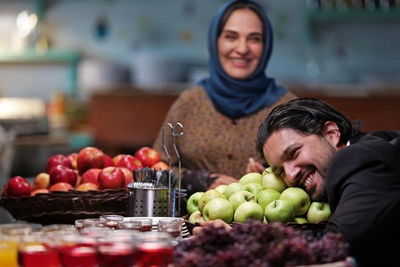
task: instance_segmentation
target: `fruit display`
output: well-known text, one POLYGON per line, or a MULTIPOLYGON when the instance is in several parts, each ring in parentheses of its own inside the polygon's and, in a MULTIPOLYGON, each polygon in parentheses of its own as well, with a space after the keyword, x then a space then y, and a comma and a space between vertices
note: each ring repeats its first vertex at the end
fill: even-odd
POLYGON ((331 212, 328 204, 321 202, 313 202, 307 193, 302 188, 296 187, 288 187, 280 176, 273 173, 270 167, 264 170, 262 174, 254 172, 248 173, 243 176, 236 182, 226 185, 221 185, 214 189, 203 192, 197 192, 191 195, 187 202, 187 210, 189 214, 188 222, 193 223, 198 223, 202 221, 221 219, 228 223, 243 223, 250 220, 254 220, 266 223, 273 222, 279 222, 286 223, 290 222, 305 223, 316 223, 325 221, 329 219, 331 212))
MULTIPOLYGON (((205 226, 202 231, 191 238, 185 239, 176 246, 174 254, 174 267, 193 266, 216 266, 220 267, 229 266, 266 266, 270 267, 293 266, 300 266, 338 262, 343 261, 342 265, 328 265, 331 266, 351 266, 344 263, 348 255, 349 250, 349 246, 343 235, 335 233, 319 234, 317 235, 308 231, 297 231, 290 227, 277 222, 268 224, 264 224, 260 222, 253 221, 245 224, 234 224, 231 231, 224 228, 211 225, 205 226)), ((247 202, 254 204, 254 202, 247 202)))
POLYGON ((56 191, 67 191, 71 190, 84 191, 110 189, 122 189, 127 187, 127 185, 134 181, 133 171, 144 166, 160 170, 169 169, 168 163, 161 161, 159 153, 154 149, 150 147, 141 147, 133 155, 125 154, 120 154, 112 157, 104 153, 101 149, 94 147, 84 147, 79 151, 65 155, 58 154, 49 157, 44 167, 44 172, 35 175, 32 186, 26 178, 18 176, 12 177, 4 186, 2 194, 13 197, 34 196, 38 194, 44 194, 56 191))

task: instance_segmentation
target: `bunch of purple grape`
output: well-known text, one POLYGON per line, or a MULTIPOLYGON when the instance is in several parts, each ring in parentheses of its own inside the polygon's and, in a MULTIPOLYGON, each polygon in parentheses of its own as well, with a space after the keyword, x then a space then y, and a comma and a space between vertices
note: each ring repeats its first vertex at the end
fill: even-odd
POLYGON ((251 222, 244 224, 237 224, 233 226, 232 230, 228 231, 221 227, 207 226, 198 234, 179 243, 175 250, 174 259, 174 267, 181 267, 197 266, 201 267, 210 266, 214 267, 233 266, 244 266, 248 267, 257 266, 273 267, 302 265, 313 264, 319 264, 344 260, 348 255, 349 247, 342 234, 330 233, 317 237, 309 232, 297 231, 290 227, 279 223, 264 224, 259 222, 251 222))

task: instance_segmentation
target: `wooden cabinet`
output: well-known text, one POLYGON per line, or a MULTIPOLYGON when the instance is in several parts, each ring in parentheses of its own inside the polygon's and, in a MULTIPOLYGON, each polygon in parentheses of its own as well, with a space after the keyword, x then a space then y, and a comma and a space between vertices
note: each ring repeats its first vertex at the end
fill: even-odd
POLYGON ((179 92, 171 91, 146 92, 130 89, 132 90, 118 90, 107 92, 94 94, 90 99, 89 104, 89 115, 88 119, 94 135, 95 141, 98 145, 111 154, 117 153, 124 149, 135 149, 141 146, 151 146, 158 133, 170 106, 178 96, 179 92))

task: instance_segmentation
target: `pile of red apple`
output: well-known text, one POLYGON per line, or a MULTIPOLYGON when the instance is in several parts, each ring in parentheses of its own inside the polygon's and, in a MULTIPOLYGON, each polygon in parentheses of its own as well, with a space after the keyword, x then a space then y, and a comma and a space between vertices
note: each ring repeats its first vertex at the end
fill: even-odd
POLYGON ((48 158, 45 171, 35 176, 33 186, 26 179, 20 176, 11 177, 5 185, 3 190, 3 194, 16 197, 27 196, 33 196, 39 193, 49 193, 55 191, 60 191, 77 190, 82 191, 126 188, 128 184, 134 181, 133 170, 145 167, 161 170, 168 169, 168 164, 160 160, 160 154, 154 149, 150 147, 143 147, 137 150, 134 155, 126 154, 119 154, 113 157, 108 155, 96 147, 85 147, 77 153, 73 153, 66 155, 57 154, 48 158))
POLYGON ((250 172, 244 175, 236 182, 226 185, 221 185, 214 189, 203 192, 197 192, 191 195, 187 202, 187 210, 190 215, 189 222, 194 223, 198 223, 202 221, 221 219, 228 223, 234 222, 243 223, 249 220, 254 220, 264 222, 279 222, 316 223, 328 220, 331 214, 329 203, 312 201, 308 194, 302 188, 296 187, 288 187, 280 176, 273 173, 270 167, 265 169, 263 173, 250 172))

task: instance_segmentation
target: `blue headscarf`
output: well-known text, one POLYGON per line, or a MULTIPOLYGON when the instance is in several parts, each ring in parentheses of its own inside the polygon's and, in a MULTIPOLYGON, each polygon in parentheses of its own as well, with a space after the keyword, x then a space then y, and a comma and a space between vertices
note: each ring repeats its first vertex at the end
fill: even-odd
POLYGON ((266 67, 271 55, 273 43, 272 27, 266 14, 261 6, 252 0, 234 0, 226 3, 218 9, 210 25, 208 39, 208 47, 210 56, 209 63, 209 67, 210 77, 201 80, 198 84, 204 87, 209 97, 217 110, 227 117, 234 119, 240 118, 254 113, 263 108, 271 105, 277 101, 281 96, 287 92, 285 88, 276 85, 275 80, 266 76, 265 71, 266 67), (242 80, 234 79, 227 74, 223 69, 220 63, 217 48, 218 35, 223 16, 230 7, 237 2, 246 2, 251 3, 259 8, 262 17, 263 29, 265 35, 264 47, 262 57, 256 70, 250 77, 242 80))

